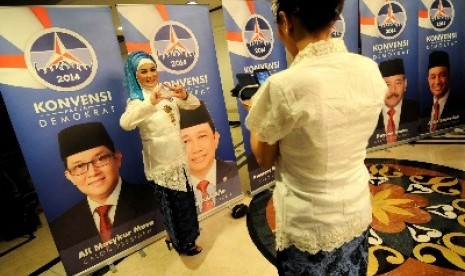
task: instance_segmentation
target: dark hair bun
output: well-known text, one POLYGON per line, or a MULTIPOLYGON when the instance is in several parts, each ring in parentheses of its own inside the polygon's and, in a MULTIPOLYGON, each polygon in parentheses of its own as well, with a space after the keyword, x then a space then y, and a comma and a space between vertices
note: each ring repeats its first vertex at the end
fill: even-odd
POLYGON ((318 31, 328 26, 337 19, 342 11, 344 3, 344 0, 327 0, 319 1, 297 0, 279 0, 279 7, 278 11, 283 11, 290 15, 294 16, 300 20, 307 31, 312 32, 318 31))

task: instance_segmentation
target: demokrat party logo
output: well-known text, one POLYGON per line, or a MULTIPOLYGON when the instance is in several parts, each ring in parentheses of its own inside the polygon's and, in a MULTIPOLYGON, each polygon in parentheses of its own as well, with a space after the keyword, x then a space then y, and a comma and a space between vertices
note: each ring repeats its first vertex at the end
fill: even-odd
POLYGON ((346 25, 345 24, 345 20, 342 14, 340 14, 338 18, 333 25, 331 31, 331 37, 334 38, 343 38, 345 33, 345 29, 346 25))
POLYGON ((197 62, 199 57, 199 47, 197 39, 190 28, 179 22, 175 21, 167 21, 157 29, 156 29, 151 42, 151 46, 159 65, 166 71, 173 74, 182 74, 191 70, 197 62))
POLYGON ((450 0, 434 0, 429 8, 429 17, 432 27, 437 31, 443 31, 447 29, 452 23, 455 15, 455 10, 453 5, 450 0))
POLYGON ((98 66, 97 58, 93 48, 81 35, 66 29, 58 28, 49 28, 40 32, 31 39, 25 51, 25 58, 28 69, 37 80, 46 87, 58 91, 73 91, 81 89, 87 86, 94 79, 98 66))
POLYGON ((271 26, 267 20, 263 16, 256 14, 254 14, 247 20, 242 30, 243 42, 245 47, 248 51, 251 57, 258 60, 262 60, 266 58, 271 54, 273 47, 273 32, 271 26))
POLYGON ((405 9, 400 3, 393 1, 387 1, 383 4, 379 10, 377 15, 376 22, 379 33, 383 38, 387 39, 391 39, 395 38, 401 34, 405 28, 407 20, 407 14, 405 9))

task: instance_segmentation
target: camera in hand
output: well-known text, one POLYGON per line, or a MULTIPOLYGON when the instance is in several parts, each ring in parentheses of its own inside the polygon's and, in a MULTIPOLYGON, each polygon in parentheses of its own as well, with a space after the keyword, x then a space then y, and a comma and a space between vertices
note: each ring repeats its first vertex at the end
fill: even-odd
POLYGON ((271 74, 270 74, 269 70, 265 69, 258 69, 254 70, 253 74, 243 73, 236 74, 236 79, 237 77, 238 82, 234 88, 230 91, 232 96, 240 98, 242 100, 250 99, 257 91, 260 86, 264 83, 271 74))
POLYGON ((267 69, 256 69, 258 70, 254 70, 253 75, 256 81, 260 86, 265 83, 265 82, 271 74, 269 70, 267 69))

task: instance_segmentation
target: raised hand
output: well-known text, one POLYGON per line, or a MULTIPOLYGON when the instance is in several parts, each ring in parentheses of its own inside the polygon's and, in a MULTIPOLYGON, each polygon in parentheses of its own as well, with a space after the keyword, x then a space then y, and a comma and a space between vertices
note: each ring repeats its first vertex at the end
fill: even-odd
POLYGON ((177 98, 185 100, 187 97, 187 91, 186 91, 184 86, 182 85, 176 85, 172 86, 167 84, 162 84, 165 88, 170 90, 172 92, 170 96, 171 97, 177 97, 177 98))
POLYGON ((167 94, 162 92, 163 88, 160 84, 152 93, 150 97, 150 101, 152 105, 156 105, 157 104, 164 99, 168 99, 168 100, 172 97, 171 93, 167 94))

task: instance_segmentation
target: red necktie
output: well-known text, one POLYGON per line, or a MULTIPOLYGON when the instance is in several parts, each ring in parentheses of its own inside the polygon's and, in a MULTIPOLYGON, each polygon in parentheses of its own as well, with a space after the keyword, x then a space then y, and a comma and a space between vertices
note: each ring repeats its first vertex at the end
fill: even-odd
POLYGON ((99 214, 100 220, 100 233, 101 239, 104 243, 105 242, 111 239, 112 226, 111 222, 108 216, 108 212, 112 205, 103 205, 98 207, 94 210, 99 214))
POLYGON ((433 108, 434 108, 433 119, 433 121, 431 123, 431 132, 434 132, 436 129, 439 118, 439 111, 440 107, 438 101, 435 101, 433 108))
POLYGON ((206 180, 202 180, 197 184, 196 188, 201 191, 202 195, 202 213, 210 210, 214 207, 214 203, 212 198, 210 198, 209 194, 208 196, 207 187, 209 184, 210 183, 206 180))
POLYGON ((388 121, 386 134, 387 134, 386 140, 387 138, 387 143, 392 143, 397 141, 397 137, 396 132, 395 125, 393 117, 395 113, 394 107, 393 109, 392 107, 388 110, 387 114, 389 115, 388 121))

